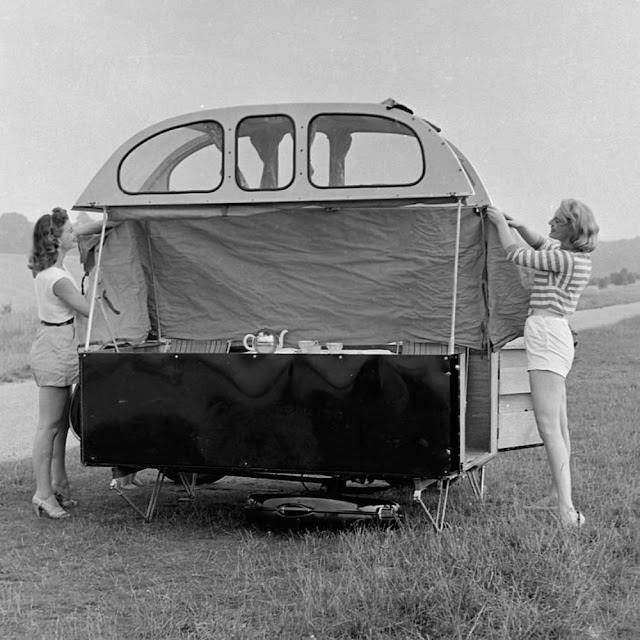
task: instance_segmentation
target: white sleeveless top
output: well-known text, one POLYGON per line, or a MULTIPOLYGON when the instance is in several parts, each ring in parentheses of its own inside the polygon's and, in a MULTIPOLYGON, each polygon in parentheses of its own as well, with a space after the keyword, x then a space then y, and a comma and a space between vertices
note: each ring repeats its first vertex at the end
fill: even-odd
POLYGON ((53 323, 61 323, 70 319, 75 316, 75 311, 71 308, 60 298, 54 293, 53 288, 54 284, 59 280, 63 278, 69 278, 77 289, 77 285, 71 273, 65 268, 61 268, 53 266, 38 273, 35 278, 35 287, 38 316, 41 321, 53 323))

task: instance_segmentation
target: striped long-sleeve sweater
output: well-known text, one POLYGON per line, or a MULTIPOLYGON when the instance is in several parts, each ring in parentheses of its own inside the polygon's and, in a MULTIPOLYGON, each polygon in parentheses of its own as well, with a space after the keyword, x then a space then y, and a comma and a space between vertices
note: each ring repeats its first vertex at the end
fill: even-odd
POLYGON ((547 238, 541 246, 535 249, 531 249, 520 247, 511 249, 507 255, 508 259, 521 266, 534 269, 534 282, 530 298, 530 308, 535 309, 542 309, 566 316, 571 314, 575 311, 581 293, 588 283, 591 275, 591 258, 589 254, 560 249, 560 243, 547 238))

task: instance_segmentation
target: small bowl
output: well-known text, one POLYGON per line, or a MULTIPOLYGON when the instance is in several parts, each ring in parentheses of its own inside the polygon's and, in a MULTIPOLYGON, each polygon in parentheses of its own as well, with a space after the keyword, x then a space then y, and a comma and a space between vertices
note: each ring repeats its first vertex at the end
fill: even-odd
POLYGON ((298 346, 301 352, 306 353, 311 353, 315 351, 319 346, 317 341, 313 340, 302 340, 298 342, 298 346))
POLYGON ((343 346, 343 343, 339 342, 326 342, 326 347, 329 353, 338 353, 342 350, 343 346))

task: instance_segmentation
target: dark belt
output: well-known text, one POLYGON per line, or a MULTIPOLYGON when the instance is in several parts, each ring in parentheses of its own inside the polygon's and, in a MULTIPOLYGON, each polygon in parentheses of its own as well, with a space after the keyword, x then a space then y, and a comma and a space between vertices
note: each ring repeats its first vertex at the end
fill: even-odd
POLYGON ((40 321, 42 325, 49 326, 63 326, 71 324, 75 321, 73 317, 68 320, 60 323, 53 323, 45 321, 40 321))

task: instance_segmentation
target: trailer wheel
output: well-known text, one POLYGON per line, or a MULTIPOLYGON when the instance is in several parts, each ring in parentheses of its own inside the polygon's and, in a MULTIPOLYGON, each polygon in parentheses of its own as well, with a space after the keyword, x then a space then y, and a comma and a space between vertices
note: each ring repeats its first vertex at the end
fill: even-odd
POLYGON ((81 441, 81 425, 80 402, 79 384, 77 384, 72 391, 69 410, 68 419, 69 428, 78 441, 81 441))

